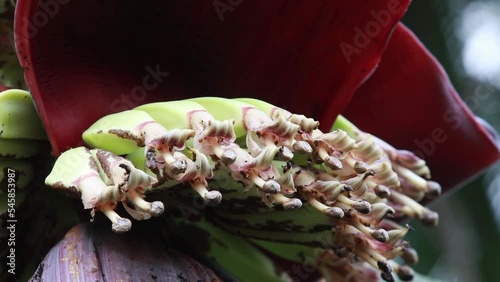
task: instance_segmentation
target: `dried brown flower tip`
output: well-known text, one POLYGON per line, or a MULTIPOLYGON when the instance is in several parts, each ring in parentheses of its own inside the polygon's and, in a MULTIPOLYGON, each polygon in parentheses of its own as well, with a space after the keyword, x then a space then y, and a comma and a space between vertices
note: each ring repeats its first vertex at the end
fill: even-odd
POLYGON ((407 264, 415 264, 417 263, 419 259, 418 254, 416 250, 410 247, 407 246, 402 248, 402 252, 401 257, 407 264))
MULTIPOLYGON (((302 207, 302 201, 296 198, 287 198, 280 194, 275 195, 278 196, 281 200, 280 202, 285 210, 294 210, 298 209, 302 207), (284 199, 282 198, 286 198, 286 200, 284 199)), ((278 199, 277 201, 279 201, 278 199)))
POLYGON ((310 144, 304 141, 297 141, 293 143, 292 147, 295 152, 303 154, 309 154, 313 152, 313 149, 310 144))
POLYGON ((390 190, 387 186, 379 184, 374 187, 374 191, 378 198, 385 199, 389 197, 391 192, 390 190))
POLYGON ((404 265, 397 267, 396 272, 399 278, 403 281, 412 281, 414 277, 414 271, 411 267, 404 265))
POLYGON ((439 221, 439 217, 438 213, 435 212, 427 209, 425 209, 420 219, 421 219, 422 223, 423 223, 429 226, 437 226, 439 221))
POLYGON ((340 208, 336 207, 332 207, 324 210, 323 211, 325 214, 335 219, 342 219, 344 216, 344 211, 340 208))
POLYGON ((116 204, 104 204, 99 207, 99 210, 105 214, 110 220, 112 223, 112 228, 113 232, 118 233, 123 233, 129 231, 131 228, 132 223, 129 219, 120 217, 114 210, 116 206, 116 204))
POLYGON ((354 171, 358 174, 364 174, 369 169, 367 165, 365 163, 359 162, 355 162, 354 167, 353 165, 354 171))
POLYGON ((439 183, 432 181, 428 181, 427 184, 427 189, 426 196, 430 198, 431 199, 437 198, 441 193, 441 187, 439 183))

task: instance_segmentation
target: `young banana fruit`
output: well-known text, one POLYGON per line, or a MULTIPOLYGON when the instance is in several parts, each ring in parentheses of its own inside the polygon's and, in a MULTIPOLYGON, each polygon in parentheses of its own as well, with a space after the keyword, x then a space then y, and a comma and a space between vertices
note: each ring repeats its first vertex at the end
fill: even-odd
POLYGON ((40 140, 46 140, 46 134, 37 113, 31 96, 27 91, 16 89, 11 89, 0 92, 0 157, 13 158, 26 158, 31 157, 37 154, 40 144, 40 140))
POLYGON ((7 187, 15 187, 15 194, 11 188, 10 190, 15 198, 15 205, 18 206, 24 200, 25 196, 24 188, 31 182, 34 177, 34 170, 31 158, 38 155, 46 139, 46 134, 39 118, 30 94, 26 91, 17 89, 11 89, 0 92, 0 183, 2 183, 0 194, 0 216, 3 216, 9 208, 13 208, 12 203, 8 198, 7 187), (10 171, 15 173, 9 173, 15 177, 9 181, 8 172, 10 171))
MULTIPOLYGON (((146 104, 130 110, 106 116, 95 122, 82 136, 92 150, 81 147, 69 150, 60 156, 46 182, 50 186, 72 191, 81 197, 85 208, 103 212, 111 221, 115 232, 125 232, 131 228, 131 222, 113 211, 119 201, 136 220, 161 215, 164 209, 162 202, 147 202, 143 199, 147 190, 172 187, 187 183, 204 201, 206 212, 199 227, 215 237, 228 233, 240 236, 273 254, 303 264, 311 265, 329 279, 353 279, 363 281, 379 270, 383 279, 392 282, 394 272, 403 280, 411 279, 414 271, 408 266, 397 263, 393 260, 400 255, 408 264, 416 261, 415 252, 403 238, 410 228, 400 225, 390 218, 414 217, 430 225, 438 224, 438 214, 418 204, 421 200, 438 196, 440 192, 440 185, 430 180, 430 172, 424 161, 408 151, 398 150, 376 137, 363 132, 340 116, 331 133, 318 130, 318 122, 255 99, 227 99, 212 97, 204 97, 187 100, 146 104), (215 225, 224 231, 214 229, 209 225, 215 225)), ((231 267, 235 261, 221 261, 231 267)))

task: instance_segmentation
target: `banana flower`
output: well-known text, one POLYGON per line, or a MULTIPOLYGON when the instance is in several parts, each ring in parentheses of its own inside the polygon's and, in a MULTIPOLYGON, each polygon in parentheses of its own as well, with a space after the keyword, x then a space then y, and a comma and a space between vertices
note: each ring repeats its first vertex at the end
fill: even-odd
MULTIPOLYGON (((70 148, 82 145, 81 133, 102 116, 136 107, 146 103, 203 96, 246 97, 261 99, 290 111, 315 118, 323 131, 329 131, 339 115, 344 115, 361 129, 381 138, 394 146, 408 150, 425 159, 435 178, 448 191, 498 161, 500 152, 494 133, 475 117, 459 97, 442 67, 408 28, 400 22, 411 1, 407 0, 371 1, 351 0, 313 1, 255 1, 233 0, 197 1, 150 1, 143 3, 116 1, 41 1, 19 0, 17 4, 15 20, 15 40, 19 60, 24 68, 26 80, 52 145, 52 153, 55 157, 70 148)), ((401 234, 394 232, 390 234, 369 230, 379 241, 396 240, 401 234)), ((402 277, 411 276, 405 267, 394 270, 402 277)), ((355 233, 347 228, 337 232, 348 238, 355 233)), ((386 274, 391 272, 391 265, 378 265, 386 274)), ((333 269, 355 267, 342 265, 339 258, 339 265, 328 265, 333 269)), ((336 252, 321 254, 325 256, 339 256, 336 252)), ((397 231, 404 230, 404 235, 409 228, 401 227, 397 231)), ((380 206, 380 210, 386 212, 388 207, 380 206)), ((367 240, 359 244, 374 244, 367 240)), ((365 278, 377 274, 365 273, 365 278)), ((362 268, 350 271, 367 271, 362 268)), ((359 253, 361 257, 371 254, 359 253)))

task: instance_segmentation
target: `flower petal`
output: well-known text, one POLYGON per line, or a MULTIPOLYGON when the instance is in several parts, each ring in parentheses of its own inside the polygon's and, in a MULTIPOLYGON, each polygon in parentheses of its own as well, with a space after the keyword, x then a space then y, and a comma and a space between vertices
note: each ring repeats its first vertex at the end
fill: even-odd
MULTIPOLYGON (((476 121, 475 117, 456 92, 444 70, 436 60, 407 28, 399 24, 392 35, 379 67, 366 83, 364 83, 356 93, 343 114, 362 129, 380 137, 396 147, 412 150, 427 161, 433 173, 433 178, 447 190, 474 175, 498 160, 500 154, 492 135, 476 121)), ((486 99, 485 89, 478 93, 477 99, 486 99)))
POLYGON ((390 32, 406 10, 410 0, 373 1, 353 0, 317 1, 313 2, 280 0, 270 1, 217 0, 213 1, 150 1, 139 6, 134 2, 112 1, 86 1, 56 2, 54 7, 45 7, 37 1, 18 1, 16 12, 16 43, 19 57, 26 72, 26 78, 52 142, 54 154, 79 144, 81 132, 96 120, 104 115, 136 106, 145 102, 176 99, 202 95, 247 96, 262 98, 293 111, 316 117, 328 112, 331 118, 345 106, 353 92, 377 64, 390 32))

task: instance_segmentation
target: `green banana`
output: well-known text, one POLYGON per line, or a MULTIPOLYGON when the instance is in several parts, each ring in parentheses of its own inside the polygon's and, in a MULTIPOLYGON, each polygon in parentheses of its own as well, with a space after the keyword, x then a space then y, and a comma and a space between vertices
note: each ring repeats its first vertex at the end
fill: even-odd
POLYGON ((0 158, 19 159, 24 159, 29 158, 35 156, 40 152, 41 148, 41 142, 34 140, 23 139, 9 138, 0 138, 0 158))
POLYGON ((159 102, 142 105, 134 109, 146 112, 157 122, 168 129, 192 129, 193 122, 192 117, 200 112, 206 113, 210 116, 204 107, 197 103, 183 100, 181 101, 159 102))
MULTIPOLYGON (((35 176, 33 164, 30 158, 34 157, 40 153, 43 143, 46 138, 46 134, 40 121, 30 94, 26 91, 17 89, 11 89, 0 92, 0 182, 6 184, 1 187, 7 187, 13 184, 15 185, 15 192, 16 206, 18 206, 23 202, 26 195, 25 189, 35 176), (15 170, 15 177, 10 180, 7 173, 9 169, 15 170)), ((0 215, 4 215, 8 208, 8 204, 10 199, 8 193, 0 192, 0 215)))
POLYGON ((252 105, 261 110, 267 114, 272 117, 278 114, 282 115, 289 121, 295 124, 300 125, 301 129, 306 132, 310 132, 313 130, 318 128, 319 122, 315 121, 314 119, 308 118, 303 115, 293 114, 286 110, 275 106, 271 104, 264 101, 252 98, 235 98, 234 100, 246 103, 252 105))
POLYGON ((235 121, 234 126, 234 130, 236 137, 240 137, 246 135, 246 131, 243 118, 244 114, 243 109, 249 105, 235 101, 233 103, 229 104, 231 100, 223 98, 215 97, 200 97, 191 99, 188 101, 193 101, 201 105, 209 112, 218 120, 225 120, 232 119, 235 121))
POLYGON ((355 139, 359 139, 359 129, 352 123, 347 119, 341 115, 339 115, 336 119, 332 127, 332 131, 335 130, 339 130, 337 129, 344 130, 351 137, 355 139))
POLYGON ((82 138, 89 146, 106 150, 118 155, 132 153, 140 147, 144 147, 146 142, 145 138, 151 139, 154 137, 144 135, 142 130, 146 130, 151 127, 151 134, 148 130, 148 134, 159 135, 167 131, 152 119, 152 117, 143 111, 134 110, 130 110, 106 116, 97 121, 82 134, 82 138))
POLYGON ((190 174, 190 171, 186 172, 190 163, 190 159, 186 156, 180 153, 185 147, 186 141, 194 135, 194 131, 189 129, 178 129, 168 130, 160 124, 155 121, 150 115, 143 111, 137 110, 129 110, 104 117, 97 121, 88 129, 82 135, 84 141, 92 147, 106 150, 118 155, 129 154, 137 151, 139 147, 144 147, 146 159, 151 165, 151 169, 159 172, 157 176, 159 180, 169 177, 178 180, 186 180, 184 177, 190 174), (160 166, 162 168, 161 172, 157 170, 160 166))
MULTIPOLYGON (((246 136, 246 150, 239 148, 233 148, 237 156, 235 163, 228 166, 234 177, 238 180, 238 174, 245 175, 244 179, 239 179, 249 185, 256 185, 262 200, 269 206, 278 203, 287 209, 298 209, 302 204, 299 199, 286 197, 281 193, 283 182, 286 178, 282 178, 278 168, 273 165, 272 161, 276 157, 284 161, 290 161, 293 157, 292 150, 300 151, 296 143, 302 143, 310 148, 306 142, 294 140, 299 130, 299 126, 286 121, 283 116, 271 117, 259 109, 249 104, 235 100, 211 97, 191 99, 203 106, 217 118, 228 120, 232 118, 235 120, 234 126, 237 137, 246 136), (271 171, 266 175, 261 175, 255 169, 271 171), (272 194, 267 197, 267 193, 272 194)), ((295 191, 293 183, 289 183, 290 190, 295 191)))
POLYGON ((157 174, 156 173, 151 171, 147 166, 146 163, 146 156, 144 152, 144 148, 139 148, 134 151, 133 152, 126 155, 126 159, 127 159, 132 162, 133 165, 137 168, 144 171, 153 176, 157 174))
POLYGON ((234 126, 237 138, 238 137, 247 135, 246 147, 255 154, 261 151, 255 147, 272 146, 276 143, 288 147, 292 146, 296 134, 300 128, 299 126, 286 121, 283 114, 278 113, 272 116, 251 104, 246 103, 235 99, 228 99, 213 97, 192 98, 192 101, 199 103, 215 116, 218 119, 224 120, 231 119, 235 120, 234 126), (258 133, 263 133, 263 136, 254 136, 258 133))
MULTIPOLYGON (((234 154, 230 149, 227 153, 220 145, 220 140, 234 140, 231 126, 232 122, 218 123, 202 107, 195 103, 190 105, 180 106, 176 103, 158 103, 145 105, 139 110, 132 110, 104 117, 91 126, 83 135, 84 140, 91 146, 109 150, 117 154, 133 153, 137 151, 137 146, 144 146, 146 167, 156 175, 159 181, 158 186, 171 179, 181 182, 188 182, 192 187, 207 203, 214 204, 220 202, 221 194, 216 191, 208 191, 207 186, 207 179, 211 178, 213 174, 209 159, 204 155, 211 152, 218 157, 229 162, 234 154), (161 116, 161 111, 166 115, 173 113, 179 113, 180 108, 183 112, 177 115, 181 124, 183 120, 189 128, 167 130, 164 126, 154 120, 145 110, 156 116, 161 116), (110 141, 120 142, 120 139, 134 140, 135 144, 128 143, 126 148, 115 149, 110 141), (197 148, 190 148, 183 152, 187 139, 195 137, 195 144, 202 144, 197 148), (192 110, 194 105, 194 112, 184 112, 188 110, 192 110), (132 125, 126 124, 132 121, 132 125), (224 130, 220 131, 220 128, 229 130, 224 130)), ((161 121, 168 126, 168 118, 161 121)))
POLYGON ((206 109, 199 104, 191 101, 184 100, 182 101, 160 102, 143 105, 135 109, 144 111, 151 115, 155 120, 167 129, 190 129, 194 131, 194 141, 187 140, 187 146, 194 146, 202 153, 209 156, 212 155, 227 165, 235 161, 235 155, 233 151, 225 145, 232 143, 236 138, 233 125, 234 121, 230 119, 220 122, 213 117, 206 109))
MULTIPOLYGON (((206 218, 200 223, 194 223, 215 237, 237 236, 244 237, 271 253, 304 264, 304 255, 311 258, 325 277, 340 277, 351 270, 359 274, 359 280, 377 268, 387 280, 392 278, 392 271, 405 278, 411 277, 409 268, 392 260, 399 256, 408 256, 407 243, 402 240, 408 229, 389 220, 386 216, 406 216, 415 217, 431 225, 437 224, 438 215, 417 203, 424 198, 437 196, 440 191, 439 184, 429 181, 430 173, 424 161, 406 151, 398 150, 374 136, 364 133, 342 117, 338 118, 333 131, 325 133, 318 129, 318 122, 255 99, 227 99, 211 97, 202 97, 188 100, 147 104, 131 110, 103 117, 84 132, 83 138, 92 149, 76 148, 61 155, 46 183, 57 188, 72 189, 81 194, 84 207, 102 211, 109 217, 116 232, 124 232, 130 228, 130 221, 118 216, 114 210, 116 203, 122 202, 126 210, 136 219, 146 219, 160 214, 163 210, 162 202, 147 203, 142 198, 147 189, 170 188, 180 183, 188 183, 199 196, 208 204, 206 218), (127 160, 116 155, 126 155, 127 160)), ((232 261, 219 261, 230 268, 232 261)))
POLYGON ((143 200, 143 195, 148 188, 158 180, 140 170, 136 169, 130 161, 106 151, 97 149, 91 151, 83 147, 78 147, 64 152, 57 160, 51 173, 47 177, 44 183, 56 189, 62 189, 81 197, 85 209, 92 209, 92 215, 97 210, 103 212, 113 224, 111 229, 118 234, 130 230, 131 226, 130 220, 120 217, 114 210, 118 202, 122 202, 126 210, 136 219, 140 220, 160 215, 165 210, 162 202, 154 202, 150 203, 143 200))
POLYGON ((11 89, 0 92, 0 138, 26 139, 35 140, 47 140, 46 134, 37 113, 33 102, 29 92, 17 89, 11 89))

